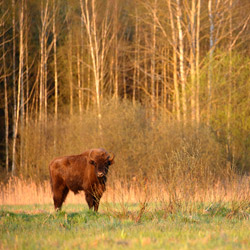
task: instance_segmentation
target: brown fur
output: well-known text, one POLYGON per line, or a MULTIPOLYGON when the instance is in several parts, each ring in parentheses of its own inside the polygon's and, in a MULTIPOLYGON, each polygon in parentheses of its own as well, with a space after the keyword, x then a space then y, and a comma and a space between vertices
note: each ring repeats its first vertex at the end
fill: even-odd
POLYGON ((110 156, 104 149, 91 149, 79 155, 66 156, 57 158, 52 161, 49 166, 51 181, 52 190, 55 209, 60 209, 67 196, 69 190, 73 191, 76 195, 80 191, 84 190, 86 200, 90 210, 94 207, 94 211, 98 211, 99 203, 102 196, 105 190, 106 183, 108 170, 109 166, 114 163, 114 156, 110 156))

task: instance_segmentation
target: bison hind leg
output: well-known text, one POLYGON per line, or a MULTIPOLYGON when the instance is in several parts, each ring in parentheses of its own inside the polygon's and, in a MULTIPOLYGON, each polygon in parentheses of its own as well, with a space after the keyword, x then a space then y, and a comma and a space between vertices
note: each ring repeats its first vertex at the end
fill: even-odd
POLYGON ((56 210, 60 210, 62 206, 62 205, 66 198, 69 191, 68 187, 66 186, 64 186, 57 190, 54 190, 54 194, 53 196, 54 202, 54 206, 56 210))

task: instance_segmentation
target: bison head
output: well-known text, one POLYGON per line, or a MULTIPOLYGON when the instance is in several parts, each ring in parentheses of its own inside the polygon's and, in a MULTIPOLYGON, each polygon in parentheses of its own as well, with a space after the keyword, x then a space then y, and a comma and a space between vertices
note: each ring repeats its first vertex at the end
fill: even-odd
POLYGON ((89 155, 89 162, 90 164, 95 166, 95 168, 96 176, 99 178, 106 176, 108 172, 109 168, 109 166, 113 164, 114 162, 114 156, 113 154, 111 155, 107 153, 104 149, 91 149, 89 155))

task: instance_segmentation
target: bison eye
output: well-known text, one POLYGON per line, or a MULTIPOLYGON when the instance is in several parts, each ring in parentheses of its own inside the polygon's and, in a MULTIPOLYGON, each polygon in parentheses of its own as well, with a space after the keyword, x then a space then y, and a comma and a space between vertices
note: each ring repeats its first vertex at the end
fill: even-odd
POLYGON ((92 165, 96 166, 96 165, 95 161, 91 160, 88 162, 92 165))

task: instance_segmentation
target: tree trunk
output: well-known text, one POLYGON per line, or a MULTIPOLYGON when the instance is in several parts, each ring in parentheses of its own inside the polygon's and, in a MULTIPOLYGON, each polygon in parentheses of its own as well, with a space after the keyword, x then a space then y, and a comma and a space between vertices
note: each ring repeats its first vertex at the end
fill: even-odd
POLYGON ((198 0, 197 7, 197 17, 196 34, 196 72, 196 122, 198 126, 200 122, 200 107, 199 103, 200 85, 200 47, 200 18, 201 4, 201 0, 198 0))
POLYGON ((214 34, 213 36, 214 28, 213 18, 212 9, 212 0, 208 0, 208 10, 210 26, 209 43, 209 57, 208 76, 208 87, 207 85, 208 93, 208 102, 207 119, 207 123, 209 127, 210 125, 211 109, 212 93, 211 93, 213 77, 212 66, 213 55, 214 47, 214 34))
POLYGON ((55 115, 55 120, 57 120, 58 114, 58 78, 57 61, 57 40, 56 23, 56 10, 55 1, 57 0, 53 0, 53 40, 54 58, 54 73, 55 91, 55 105, 54 109, 55 115))
POLYGON ((109 17, 106 12, 101 25, 100 24, 101 30, 99 34, 97 27, 97 18, 96 1, 92 0, 90 5, 88 0, 84 1, 80 0, 82 19, 86 29, 91 59, 91 64, 94 78, 95 90, 95 97, 97 113, 99 130, 100 134, 102 133, 101 122, 101 112, 100 89, 100 85, 104 75, 104 67, 106 62, 104 61, 109 47, 107 43, 109 29, 108 31, 109 24, 107 22, 109 17))
POLYGON ((8 174, 9 168, 9 119, 8 100, 8 95, 7 76, 6 68, 5 53, 5 39, 4 34, 5 30, 3 30, 3 43, 2 47, 3 61, 3 69, 4 87, 4 104, 5 122, 5 165, 6 171, 8 174))
POLYGON ((69 44, 68 55, 69 71, 69 83, 70 99, 70 115, 73 115, 73 67, 72 63, 73 65, 72 54, 72 31, 70 27, 68 27, 69 29, 69 44))
POLYGON ((177 117, 177 121, 180 121, 181 117, 180 116, 180 98, 178 82, 177 69, 177 40, 175 32, 175 28, 173 16, 171 2, 171 0, 168 0, 168 5, 170 16, 171 29, 172 33, 173 49, 173 77, 174 85, 175 101, 174 99, 176 113, 177 117))
POLYGON ((177 25, 179 37, 179 57, 180 73, 180 77, 182 92, 181 101, 182 99, 182 101, 183 121, 185 126, 187 119, 187 114, 186 95, 186 80, 184 66, 184 50, 183 33, 182 29, 181 20, 182 13, 181 11, 180 0, 177 0, 177 25))
POLYGON ((157 4, 157 0, 154 0, 153 15, 153 19, 152 36, 152 48, 151 46, 152 52, 150 73, 151 75, 151 99, 152 117, 152 121, 156 120, 155 119, 156 100, 155 97, 155 73, 156 75, 155 65, 156 61, 155 63, 156 58, 155 54, 156 46, 156 18, 157 4))
POLYGON ((114 78, 114 96, 117 103, 118 99, 119 90, 118 83, 118 10, 117 1, 114 1, 114 23, 113 21, 114 27, 113 29, 114 33, 114 38, 115 36, 114 43, 114 78))
POLYGON ((135 17, 135 40, 134 57, 134 62, 133 77, 133 81, 132 98, 132 102, 134 106, 136 101, 136 97, 137 79, 137 71, 139 70, 139 66, 138 65, 139 61, 137 61, 137 55, 139 47, 138 42, 139 44, 138 37, 138 16, 137 9, 134 11, 136 12, 135 17))
MULTIPOLYGON (((17 112, 17 108, 16 89, 16 30, 15 26, 16 21, 15 12, 15 0, 12 0, 12 24, 13 48, 13 59, 12 57, 13 65, 13 88, 13 129, 13 137, 12 135, 13 144, 15 143, 16 144, 15 132, 16 130, 16 124, 17 116, 16 118, 17 112)), ((12 147, 12 173, 13 175, 16 166, 15 164, 16 150, 13 145, 12 147)))
POLYGON ((195 17, 197 13, 196 12, 196 7, 195 0, 192 0, 191 6, 190 19, 191 38, 190 45, 190 66, 191 86, 191 122, 194 123, 196 118, 196 86, 195 82, 196 78, 195 57, 196 36, 195 27, 195 17))
POLYGON ((44 56, 44 44, 45 22, 44 24, 45 20, 44 11, 43 0, 41 2, 41 16, 42 26, 40 42, 40 81, 39 98, 39 122, 43 121, 42 120, 43 114, 44 93, 44 56))
POLYGON ((233 39, 232 28, 232 0, 230 0, 229 3, 229 56, 228 83, 228 94, 227 113, 227 143, 228 159, 230 159, 231 167, 233 166, 234 162, 234 155, 232 141, 231 134, 232 106, 232 43, 233 39))
POLYGON ((78 99, 79 111, 81 117, 82 111, 82 97, 81 82, 81 74, 80 59, 80 41, 77 47, 77 71, 78 87, 78 99))
MULTIPOLYGON (((20 32, 19 51, 19 68, 18 83, 17 102, 17 108, 15 124, 15 128, 13 142, 13 162, 16 162, 16 146, 17 140, 18 128, 20 113, 20 105, 21 93, 21 89, 23 82, 23 53, 24 55, 23 46, 23 5, 24 7, 23 0, 22 1, 20 17, 20 32)), ((15 165, 14 163, 14 168, 12 168, 12 172, 14 175, 15 169, 15 165)))

